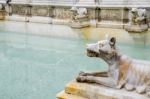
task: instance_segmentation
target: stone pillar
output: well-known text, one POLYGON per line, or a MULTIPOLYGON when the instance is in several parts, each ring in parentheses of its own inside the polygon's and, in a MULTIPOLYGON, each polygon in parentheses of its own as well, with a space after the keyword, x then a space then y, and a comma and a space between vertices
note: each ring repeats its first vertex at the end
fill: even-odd
POLYGON ((123 8, 122 19, 123 17, 123 23, 126 24, 129 20, 128 15, 129 17, 129 8, 123 8))

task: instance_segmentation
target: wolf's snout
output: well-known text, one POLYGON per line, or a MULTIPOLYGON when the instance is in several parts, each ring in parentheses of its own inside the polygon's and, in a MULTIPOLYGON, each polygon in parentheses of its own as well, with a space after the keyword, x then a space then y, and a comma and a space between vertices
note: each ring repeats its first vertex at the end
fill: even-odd
POLYGON ((87 50, 90 50, 90 44, 87 44, 86 47, 87 50))

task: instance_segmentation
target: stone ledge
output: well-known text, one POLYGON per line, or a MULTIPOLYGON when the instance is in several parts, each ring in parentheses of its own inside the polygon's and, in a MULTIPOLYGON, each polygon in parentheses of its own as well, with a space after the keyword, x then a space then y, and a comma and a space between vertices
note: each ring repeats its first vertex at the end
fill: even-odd
POLYGON ((57 97, 57 99, 88 99, 80 96, 79 96, 65 93, 65 91, 63 91, 61 92, 56 95, 57 97))
POLYGON ((145 96, 147 95, 140 95, 135 92, 136 91, 130 92, 129 92, 123 89, 122 90, 118 90, 109 88, 95 84, 79 83, 75 81, 72 81, 66 85, 65 89, 65 93, 74 95, 84 97, 90 99, 117 99, 115 98, 120 99, 150 99, 145 96))
POLYGON ((52 23, 52 18, 48 17, 35 16, 30 17, 28 18, 29 20, 29 22, 38 23, 44 23, 48 24, 52 23))
POLYGON ((125 24, 124 24, 121 22, 117 22, 113 21, 115 22, 111 21, 101 21, 103 22, 99 22, 97 23, 97 27, 106 28, 114 28, 123 29, 125 24))
MULTIPOLYGON (((129 8, 136 7, 140 7, 149 8, 150 6, 148 2, 144 2, 144 4, 142 1, 142 5, 139 1, 139 4, 131 4, 130 2, 127 4, 117 3, 116 5, 114 2, 110 3, 112 2, 106 3, 108 2, 100 3, 101 4, 90 2, 78 2, 74 3, 74 2, 69 3, 63 2, 60 3, 56 2, 22 2, 24 1, 20 2, 19 2, 14 1, 10 2, 10 4, 15 5, 28 5, 32 6, 37 5, 54 6, 58 6, 69 7, 76 6, 81 7, 96 8, 96 7, 103 8, 103 7, 110 8, 110 7, 113 8, 127 8, 125 7, 129 8)), ((7 2, 1 1, 0 2, 0 3, 4 4, 7 2)))
POLYGON ((28 18, 28 17, 21 15, 23 16, 19 15, 13 15, 11 16, 6 16, 6 20, 11 21, 26 22, 29 21, 28 18))
POLYGON ((70 20, 68 19, 52 19, 52 24, 63 25, 69 25, 70 20))
POLYGON ((6 4, 6 1, 0 1, 0 4, 6 4))

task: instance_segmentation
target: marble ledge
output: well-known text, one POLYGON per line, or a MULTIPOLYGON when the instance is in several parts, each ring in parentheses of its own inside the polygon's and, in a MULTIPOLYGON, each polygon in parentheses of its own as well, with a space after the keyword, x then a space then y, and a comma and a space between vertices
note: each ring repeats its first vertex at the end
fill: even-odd
POLYGON ((6 1, 0 1, 0 4, 6 4, 6 1))
MULTIPOLYGON (((74 6, 81 7, 94 8, 98 8, 96 7, 100 8, 102 7, 105 8, 125 8, 140 7, 146 7, 144 8, 149 7, 150 7, 150 5, 147 3, 135 5, 136 4, 126 4, 128 5, 124 4, 107 4, 93 3, 68 3, 64 2, 60 3, 54 2, 29 2, 31 3, 27 2, 10 2, 10 4, 14 4, 15 5, 16 4, 17 5, 21 4, 19 5, 28 5, 32 6, 36 5, 39 6, 37 5, 46 6, 63 6, 70 7, 74 6)), ((2 0, 0 3, 4 3, 6 2, 2 2, 2 0)))
MULTIPOLYGON (((66 97, 70 96, 81 97, 84 99, 84 98, 87 99, 149 99, 145 94, 139 95, 141 94, 138 94, 134 91, 131 92, 127 91, 124 89, 119 90, 106 87, 95 84, 79 83, 74 80, 74 81, 69 82, 65 87, 64 91, 65 89, 65 91, 58 94, 57 93, 57 98, 60 99, 70 99, 66 97), (62 96, 67 96, 62 98, 61 98, 62 96), (59 96, 61 97, 58 97, 59 96)), ((77 99, 75 98, 69 98, 72 99, 77 99)), ((79 97, 78 99, 80 99, 79 97)))
MULTIPOLYGON (((10 2, 10 4, 15 5, 25 5, 36 6, 40 5, 38 6, 57 6, 70 7, 74 6, 81 7, 94 8, 98 8, 96 7, 101 8, 125 8, 140 7, 146 7, 144 8, 150 7, 150 5, 148 3, 140 4, 108 4, 94 3, 87 3, 83 2, 79 3, 68 3, 64 2, 60 3, 54 2, 18 2, 12 1, 14 2, 10 2)), ((5 4, 7 2, 1 1, 0 2, 1 4, 5 4)))
POLYGON ((89 99, 81 96, 79 96, 66 93, 64 92, 66 91, 63 91, 61 92, 56 95, 57 99, 89 99))

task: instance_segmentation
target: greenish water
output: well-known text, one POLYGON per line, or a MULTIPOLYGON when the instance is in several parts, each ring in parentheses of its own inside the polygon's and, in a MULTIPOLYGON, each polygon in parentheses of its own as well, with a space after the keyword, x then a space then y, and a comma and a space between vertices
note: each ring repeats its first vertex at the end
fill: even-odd
MULTIPOLYGON (((0 99, 56 99, 56 94, 64 89, 65 84, 74 79, 75 76, 81 71, 92 71, 103 70, 107 69, 107 65, 101 60, 96 58, 90 58, 86 56, 85 51, 85 44, 97 41, 100 38, 96 38, 92 40, 90 38, 86 38, 90 36, 85 36, 84 30, 73 30, 73 33, 78 36, 78 38, 74 38, 55 36, 51 36, 32 35, 29 33, 2 32, 0 32, 0 99)), ((132 39, 132 43, 130 43, 124 39, 125 42, 119 43, 118 45, 121 51, 126 54, 134 58, 150 60, 150 49, 149 42, 145 44, 145 39, 141 38, 143 39, 137 40, 132 39)), ((122 39, 119 35, 117 39, 122 39)), ((74 34, 69 34, 72 35, 74 34)))

